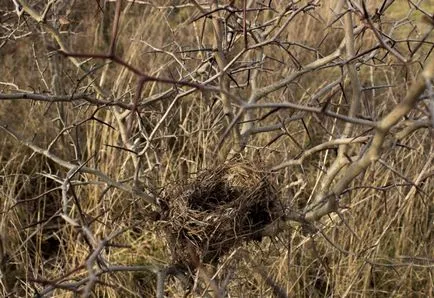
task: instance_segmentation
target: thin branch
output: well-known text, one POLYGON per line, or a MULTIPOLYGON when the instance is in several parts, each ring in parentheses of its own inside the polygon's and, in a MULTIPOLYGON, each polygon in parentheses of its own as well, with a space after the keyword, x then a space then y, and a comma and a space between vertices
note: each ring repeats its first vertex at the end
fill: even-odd
MULTIPOLYGON (((432 80, 434 76, 434 57, 432 57, 421 74, 413 84, 402 101, 397 105, 381 120, 380 120, 375 128, 375 134, 371 143, 367 150, 360 159, 348 166, 343 172, 340 178, 333 187, 330 193, 332 194, 339 195, 347 188, 350 183, 372 163, 378 160, 382 151, 382 147, 387 135, 392 127, 398 123, 417 103, 420 97, 426 89, 426 79, 432 80)), ((306 214, 306 219, 310 221, 318 220, 323 216, 331 212, 335 209, 334 202, 330 200, 322 200, 323 203, 319 206, 306 214)))
MULTIPOLYGON (((131 194, 142 198, 148 203, 158 207, 157 200, 149 195, 139 190, 127 185, 114 180, 107 176, 107 175, 96 169, 85 166, 82 166, 79 172, 95 175, 108 185, 119 189, 131 194)), ((23 140, 15 133, 5 126, 0 125, 1 130, 2 129, 19 142, 23 145, 31 149, 36 153, 40 154, 48 158, 56 163, 61 166, 69 170, 76 169, 79 165, 71 163, 60 158, 47 150, 40 147, 36 145, 31 142, 23 140)))

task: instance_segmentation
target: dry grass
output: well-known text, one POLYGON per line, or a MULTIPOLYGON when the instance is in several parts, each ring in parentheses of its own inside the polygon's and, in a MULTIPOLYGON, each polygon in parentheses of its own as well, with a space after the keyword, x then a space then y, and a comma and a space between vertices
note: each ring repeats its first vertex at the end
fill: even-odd
MULTIPOLYGON (((433 261, 434 179, 432 173, 433 146, 432 133, 427 129, 422 129, 401 140, 356 180, 343 195, 345 206, 340 216, 333 214, 316 223, 323 233, 311 234, 297 224, 276 236, 258 242, 240 241, 222 252, 217 269, 204 264, 204 269, 215 274, 221 283, 228 279, 226 290, 231 297, 266 297, 276 295, 273 286, 278 286, 291 297, 434 297, 433 261)), ((131 135, 139 152, 147 143, 143 136, 154 134, 144 158, 139 187, 159 195, 178 185, 200 178, 203 170, 223 167, 224 154, 232 144, 225 142, 216 150, 227 124, 221 103, 208 92, 190 94, 173 104, 174 95, 150 104, 142 110, 140 119, 121 118, 123 110, 104 106, 97 107, 78 102, 56 103, 0 101, 0 122, 45 149, 57 135, 51 151, 67 161, 79 159, 116 180, 131 183, 134 179, 135 164, 123 141, 122 128, 132 120, 131 135), (58 136, 64 126, 70 128, 58 136)), ((62 182, 68 171, 45 157, 33 153, 0 130, 0 296, 31 297, 68 273, 71 283, 87 276, 87 271, 75 269, 86 262, 93 248, 81 231, 59 217, 62 207, 62 182)), ((172 256, 160 222, 150 221, 148 204, 139 198, 103 184, 93 175, 79 173, 73 177, 69 216, 85 224, 98 241, 121 229, 126 229, 103 251, 107 263, 133 266, 170 266, 172 256)), ((208 72, 191 74, 210 53, 204 52, 179 54, 182 64, 168 54, 153 50, 150 46, 174 53, 185 47, 212 47, 213 27, 200 21, 193 24, 188 21, 196 11, 192 8, 160 9, 149 6, 133 5, 123 11, 117 51, 129 63, 149 74, 168 78, 205 80, 208 72)), ((250 164, 263 163, 259 168, 267 168, 328 140, 342 131, 342 123, 334 119, 291 110, 282 110, 258 122, 262 125, 276 124, 283 119, 302 115, 304 120, 285 123, 286 131, 278 130, 253 135, 241 157, 250 164)), ((3 82, 12 82, 21 89, 39 92, 51 89, 52 71, 49 65, 50 38, 38 33, 7 42, 0 50, 3 82)), ((322 5, 310 14, 299 14, 282 34, 281 39, 302 43, 319 51, 313 52, 294 45, 288 49, 304 65, 335 50, 344 34, 339 22, 329 27, 331 1, 323 1, 322 5)), ((376 68, 362 64, 359 71, 363 86, 393 84, 393 88, 366 91, 361 111, 366 116, 379 118, 400 101, 421 67, 415 63, 406 68, 395 64, 396 60, 389 55, 376 68)), ((335 155, 333 149, 312 155, 301 167, 285 168, 273 175, 278 199, 301 211, 312 198, 335 155)), ((78 0, 70 15, 71 23, 63 35, 70 48, 77 52, 93 52, 108 49, 99 27, 100 15, 95 3, 78 0)), ((141 271, 102 274, 93 292, 94 297, 150 297, 156 294, 157 277, 153 272, 141 271)), ((269 95, 266 102, 290 102, 315 105, 328 100, 324 98, 312 102, 311 96, 323 86, 339 78, 341 69, 336 67, 306 74, 285 89, 269 95)), ((84 64, 88 67, 99 67, 94 73, 98 83, 109 92, 110 98, 129 103, 134 99, 138 78, 122 66, 94 59, 84 64)), ((263 49, 267 58, 258 74, 259 87, 267 85, 295 71, 297 65, 286 52, 274 45, 263 49)), ((85 88, 88 82, 66 58, 61 57, 61 93, 69 94, 85 88)), ((169 279, 165 289, 168 297, 181 297, 186 293, 179 281, 169 279)), ((407 1, 397 1, 386 16, 389 22, 402 18, 401 7, 409 12, 407 1)), ((142 99, 165 91, 167 85, 149 82, 142 91, 142 99)), ((328 103, 344 115, 348 109, 347 98, 333 96, 328 103)), ((0 0, 5 22, 16 22, 11 2, 0 0)), ((394 32, 396 38, 408 37, 410 25, 404 24, 394 32)), ((18 32, 37 31, 37 24, 28 19, 18 32)), ((75 297, 71 291, 59 288, 53 292, 53 297, 75 297)), ((251 170, 243 183, 257 185, 263 177, 256 177, 251 170)), ((246 72, 239 72, 232 77, 237 83, 246 81, 246 72)), ((248 95, 249 87, 233 88, 239 97, 248 95)), ((374 38, 367 33, 361 48, 374 44, 374 38)), ((423 61, 430 49, 424 46, 416 55, 423 61)), ((0 94, 15 90, 14 86, 0 84, 0 94)), ((366 134, 366 128, 357 126, 353 135, 366 134)), ((268 111, 255 110, 254 117, 262 118, 268 111)), ((259 51, 247 54, 244 61, 251 61, 259 51)), ((409 118, 422 114, 422 104, 409 118)), ((228 56, 234 55, 242 46, 241 41, 228 56)), ((357 154, 361 146, 354 145, 351 154, 357 154)), ((404 43, 398 47, 405 53, 409 52, 404 43)), ((193 296, 206 291, 204 284, 193 296)), ((342 89, 348 91, 350 87, 347 81, 342 89)), ((264 12, 257 20, 269 17, 264 12)), ((410 16, 418 20, 418 11, 410 16)))

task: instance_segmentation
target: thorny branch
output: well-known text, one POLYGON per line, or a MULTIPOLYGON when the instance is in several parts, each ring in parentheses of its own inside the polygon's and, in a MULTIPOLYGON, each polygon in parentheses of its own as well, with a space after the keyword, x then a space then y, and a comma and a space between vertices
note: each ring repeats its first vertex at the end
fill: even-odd
MULTIPOLYGON (((172 113, 185 98, 197 94, 213 108, 212 100, 220 101, 225 122, 224 129, 216 133, 219 137, 216 154, 228 149, 232 152, 222 152, 223 160, 247 152, 249 143, 257 135, 286 130, 285 123, 268 122, 264 127, 260 122, 274 114, 296 111, 301 114, 286 118, 302 123, 309 135, 304 119, 327 120, 335 121, 329 139, 302 149, 298 155, 285 154, 284 160, 271 168, 274 172, 295 166, 301 167, 315 155, 337 149, 337 156, 327 167, 312 200, 305 206, 304 211, 287 209, 285 217, 266 228, 262 235, 274 236, 287 229, 291 220, 297 222, 312 235, 322 231, 315 226, 323 217, 335 212, 341 216, 341 195, 347 191, 355 179, 381 158, 382 153, 418 129, 434 127, 434 100, 432 82, 434 78, 434 57, 429 58, 420 74, 412 83, 405 97, 378 119, 363 110, 365 93, 394 87, 390 85, 365 87, 359 69, 364 66, 376 67, 375 62, 386 66, 386 57, 389 53, 407 68, 414 59, 415 50, 407 57, 395 47, 396 43, 382 28, 381 18, 393 0, 372 14, 363 0, 361 6, 352 1, 338 1, 336 15, 328 25, 342 24, 344 35, 335 48, 325 54, 321 49, 322 41, 316 47, 296 41, 286 41, 285 32, 300 15, 316 18, 315 10, 319 7, 320 1, 308 1, 298 6, 293 3, 281 5, 279 12, 261 2, 262 7, 256 7, 254 1, 243 1, 243 8, 235 7, 233 2, 223 6, 217 0, 202 4, 197 1, 191 3, 178 5, 177 9, 195 9, 197 13, 189 18, 186 23, 199 27, 202 22, 202 32, 197 40, 197 48, 184 48, 156 47, 145 41, 138 40, 156 53, 163 53, 172 59, 179 68, 179 76, 168 77, 148 73, 119 54, 116 48, 122 35, 122 1, 117 0, 112 26, 111 39, 106 52, 75 52, 68 44, 58 30, 47 21, 55 1, 49 1, 40 12, 25 0, 17 0, 23 10, 58 44, 54 53, 66 57, 88 80, 89 87, 82 91, 75 90, 68 95, 61 95, 44 92, 0 92, 0 100, 27 100, 52 103, 81 103, 110 110, 116 115, 122 142, 134 165, 132 186, 124 181, 116 181, 100 170, 87 166, 84 161, 70 162, 57 156, 50 150, 57 138, 45 149, 30 141, 25 140, 6 125, 0 125, 1 129, 23 145, 53 161, 68 171, 62 185, 63 212, 59 215, 71 226, 80 228, 87 238, 91 250, 85 263, 77 266, 76 271, 87 270, 87 276, 71 283, 69 277, 72 272, 54 281, 38 279, 33 280, 46 286, 39 296, 48 295, 58 288, 65 289, 90 297, 95 286, 103 274, 121 271, 150 271, 158 275, 157 296, 163 297, 165 277, 170 270, 156 266, 117 266, 108 264, 101 255, 113 239, 126 230, 120 230, 99 241, 87 225, 70 217, 68 193, 72 177, 78 173, 96 176, 109 188, 113 187, 140 198, 160 211, 159 198, 138 187, 143 164, 153 166, 148 155, 153 155, 153 144, 163 127, 168 123, 172 113), (79 59, 104 60, 117 65, 133 74, 138 79, 135 91, 129 102, 114 96, 97 83, 98 76, 85 66, 88 61, 79 59), (325 71, 341 73, 338 79, 324 84, 313 93, 306 89, 303 95, 293 95, 303 78, 317 75, 325 71), (169 99, 170 103, 150 131, 144 131, 142 115, 155 104, 161 104, 169 99), (262 83, 268 71, 268 61, 283 64, 279 59, 292 61, 295 67, 288 67, 289 71, 273 77, 273 82, 262 83), (426 98, 428 110, 423 117, 408 117, 426 98), (365 47, 361 44, 366 33, 372 32, 376 43, 365 47), (204 47, 204 36, 208 24, 211 28, 212 46, 204 47), (296 53, 301 50, 305 52, 311 51, 315 58, 298 61, 296 53), (188 61, 193 59, 185 55, 198 52, 195 58, 201 62, 189 71, 188 61), (275 16, 262 22, 260 14, 265 11, 275 16), (159 92, 143 95, 148 87, 153 89, 157 84, 159 92), (269 53, 278 48, 284 58, 269 53), (369 132, 360 135, 359 126, 369 132), (228 142, 232 146, 222 149, 228 142)), ((197 274, 210 285, 218 297, 223 291, 204 269, 197 274)), ((285 297, 283 290, 262 270, 258 271, 278 296, 285 297)), ((130 5, 149 5, 162 10, 175 9, 171 6, 162 6, 144 1, 126 1, 130 5)), ((424 46, 427 34, 417 48, 424 46)))

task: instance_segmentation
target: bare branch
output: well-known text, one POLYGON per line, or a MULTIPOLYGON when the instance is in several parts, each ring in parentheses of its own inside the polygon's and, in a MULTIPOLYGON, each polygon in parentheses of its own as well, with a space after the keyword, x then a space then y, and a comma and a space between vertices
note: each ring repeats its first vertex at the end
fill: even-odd
MULTIPOLYGON (((136 196, 143 198, 147 202, 153 205, 158 207, 157 200, 149 195, 139 190, 129 186, 123 183, 118 182, 112 179, 100 171, 96 169, 85 166, 80 167, 80 172, 81 172, 97 176, 99 178, 108 185, 119 189, 136 196)), ((76 169, 78 165, 71 163, 60 158, 50 152, 49 151, 39 147, 31 142, 20 139, 17 135, 5 126, 1 125, 0 128, 2 129, 19 142, 23 145, 31 149, 35 152, 44 156, 50 159, 66 169, 71 170, 76 169)))

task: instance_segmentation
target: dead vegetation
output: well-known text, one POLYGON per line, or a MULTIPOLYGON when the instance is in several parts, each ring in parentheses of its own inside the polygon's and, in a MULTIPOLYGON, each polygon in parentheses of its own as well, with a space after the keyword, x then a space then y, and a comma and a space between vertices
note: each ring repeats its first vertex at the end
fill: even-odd
POLYGON ((433 68, 432 1, 145 1, 15 1, 0 0, 0 69, 0 296, 11 297, 179 297, 183 296, 248 297, 433 297, 433 205, 432 86, 433 68))

